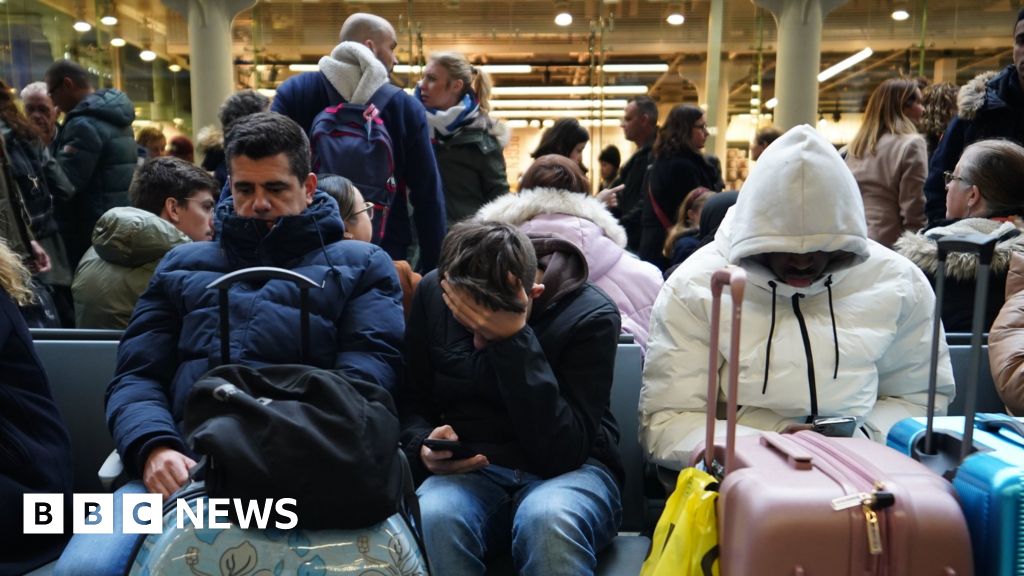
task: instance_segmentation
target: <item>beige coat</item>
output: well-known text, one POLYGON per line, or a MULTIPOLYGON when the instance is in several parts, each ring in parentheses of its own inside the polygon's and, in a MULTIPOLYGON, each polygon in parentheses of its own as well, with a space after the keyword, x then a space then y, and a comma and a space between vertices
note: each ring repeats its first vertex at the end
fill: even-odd
POLYGON ((1010 413, 1017 415, 1024 415, 1024 254, 1015 253, 1012 257, 1006 283, 1006 300, 989 332, 989 359, 991 371, 999 395, 1010 413))
POLYGON ((925 140, 919 135, 901 135, 885 134, 878 140, 874 154, 861 158, 854 158, 847 153, 845 160, 860 187, 868 229, 868 237, 890 248, 904 231, 916 232, 925 225, 923 186, 927 175, 927 148, 925 140))

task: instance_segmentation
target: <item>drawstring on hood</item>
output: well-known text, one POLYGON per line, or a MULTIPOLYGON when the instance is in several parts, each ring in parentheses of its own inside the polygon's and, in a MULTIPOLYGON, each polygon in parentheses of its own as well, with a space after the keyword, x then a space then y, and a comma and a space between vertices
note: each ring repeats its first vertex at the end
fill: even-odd
POLYGON ((837 379, 839 360, 839 350, 837 330, 832 297, 832 277, 830 274, 825 283, 827 290, 830 316, 832 325, 832 329, 834 340, 835 362, 834 367, 833 380, 837 379))
POLYGON ((766 355, 764 375, 764 380, 762 390, 762 394, 766 394, 767 390, 768 377, 770 365, 772 340, 774 335, 776 316, 776 301, 777 283, 774 281, 769 281, 768 284, 772 289, 772 300, 771 319, 766 349, 766 355))

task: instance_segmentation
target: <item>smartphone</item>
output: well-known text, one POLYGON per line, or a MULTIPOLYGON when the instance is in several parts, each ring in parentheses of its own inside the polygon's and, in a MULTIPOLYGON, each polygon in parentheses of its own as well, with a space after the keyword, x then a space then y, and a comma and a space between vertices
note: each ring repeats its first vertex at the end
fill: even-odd
POLYGON ((463 444, 457 440, 430 438, 423 439, 423 444, 432 450, 437 451, 450 451, 452 455, 451 459, 463 459, 470 458, 477 455, 477 451, 463 444))
POLYGON ((856 431, 857 425, 857 419, 854 417, 824 417, 822 418, 816 418, 813 422, 813 430, 825 436, 834 437, 852 437, 856 431))

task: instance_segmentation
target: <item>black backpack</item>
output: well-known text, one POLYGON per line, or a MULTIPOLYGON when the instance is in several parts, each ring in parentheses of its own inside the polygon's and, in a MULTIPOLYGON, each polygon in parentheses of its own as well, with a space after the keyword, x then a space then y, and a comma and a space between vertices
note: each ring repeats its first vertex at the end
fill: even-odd
POLYGON ((212 370, 195 383, 185 405, 184 431, 192 449, 206 460, 201 472, 209 495, 214 498, 266 499, 295 498, 299 527, 309 529, 347 529, 371 526, 399 511, 402 498, 402 473, 397 412, 389 393, 378 385, 347 378, 338 372, 305 365, 253 367, 228 364, 228 287, 237 282, 288 280, 299 284, 302 300, 302 351, 309 354, 308 290, 319 286, 310 279, 291 271, 272 268, 250 268, 225 275, 209 286, 220 289, 221 357, 225 364, 212 370))

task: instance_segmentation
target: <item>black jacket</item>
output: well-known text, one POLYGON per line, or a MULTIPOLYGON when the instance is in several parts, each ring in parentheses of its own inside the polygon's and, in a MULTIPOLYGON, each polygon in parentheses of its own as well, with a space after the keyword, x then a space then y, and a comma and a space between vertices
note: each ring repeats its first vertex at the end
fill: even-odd
POLYGON ((419 456, 422 441, 435 427, 449 423, 462 441, 486 456, 492 464, 524 470, 548 478, 573 471, 592 457, 606 465, 621 482, 624 474, 617 449, 618 431, 609 407, 620 318, 617 308, 608 296, 587 282, 586 264, 578 250, 559 238, 563 253, 571 252, 572 278, 552 278, 554 266, 550 264, 544 278, 545 294, 535 302, 527 326, 514 336, 475 351, 472 334, 455 320, 442 300, 442 291, 435 271, 424 277, 415 296, 406 332, 407 378, 397 398, 403 427, 402 443, 420 481, 428 474, 419 456))
MULTIPOLYGON (((692 189, 702 186, 716 191, 717 172, 702 155, 691 152, 685 152, 680 155, 655 159, 649 168, 648 181, 650 193, 670 226, 675 223, 679 207, 692 189)), ((643 260, 653 263, 663 270, 667 267, 667 262, 662 253, 667 231, 651 204, 648 200, 644 205, 642 219, 642 235, 637 255, 643 260)))
POLYGON ((644 181, 648 166, 652 159, 651 153, 652 145, 648 144, 639 148, 630 158, 622 168, 619 175, 610 186, 625 185, 623 189, 619 194, 619 205, 613 212, 619 219, 621 225, 627 230, 627 249, 635 252, 639 245, 642 232, 641 216, 643 211, 644 181))
POLYGON ((924 187, 926 202, 925 211, 929 221, 933 225, 946 217, 946 192, 943 173, 954 169, 963 151, 968 145, 980 140, 996 138, 1009 140, 1024 145, 1024 95, 1016 69, 1011 64, 997 74, 991 72, 980 75, 961 88, 958 97, 958 116, 951 121, 930 159, 928 175, 924 187))
MULTIPOLYGON (((36 354, 26 325, 20 313, 5 291, 0 288, 0 502, 4 503, 4 513, 0 518, 0 537, 7 552, 0 554, 0 575, 23 574, 57 557, 68 537, 61 535, 23 535, 21 509, 23 495, 27 493, 63 493, 69 499, 73 484, 72 457, 69 437, 58 409, 51 395, 46 375, 36 354)), ((69 501, 65 501, 65 517, 70 518, 69 501)), ((83 405, 82 410, 97 408, 83 405)))

